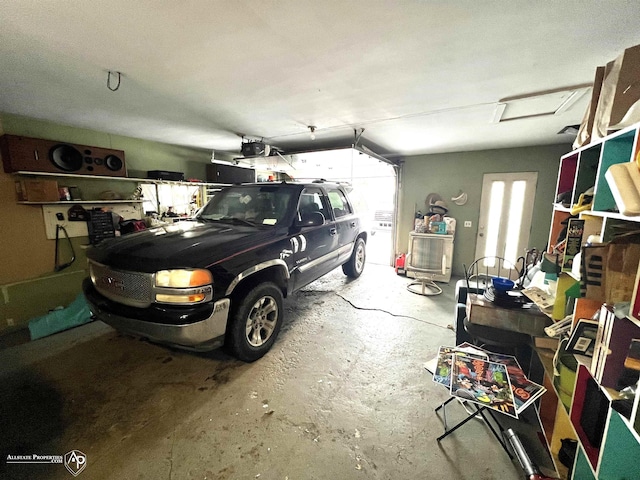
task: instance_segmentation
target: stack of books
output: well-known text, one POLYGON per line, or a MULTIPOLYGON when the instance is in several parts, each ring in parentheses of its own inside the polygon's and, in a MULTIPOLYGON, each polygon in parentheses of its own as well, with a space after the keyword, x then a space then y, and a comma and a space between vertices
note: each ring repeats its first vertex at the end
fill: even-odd
POLYGON ((592 356, 590 364, 590 371, 595 380, 602 386, 620 390, 626 386, 619 381, 625 372, 625 361, 630 362, 636 354, 637 344, 640 340, 640 326, 626 317, 620 318, 615 316, 611 307, 603 306, 600 311, 592 356))

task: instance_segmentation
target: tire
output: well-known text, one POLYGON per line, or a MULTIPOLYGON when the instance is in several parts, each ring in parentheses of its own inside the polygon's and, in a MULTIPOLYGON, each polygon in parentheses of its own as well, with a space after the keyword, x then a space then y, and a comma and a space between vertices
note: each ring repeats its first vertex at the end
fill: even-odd
POLYGON ((355 246, 352 254, 348 262, 342 265, 342 269, 345 275, 346 275, 350 278, 357 278, 361 275, 364 268, 366 257, 366 252, 365 243, 362 238, 358 238, 355 243, 355 246))
POLYGON ((232 354, 239 359, 246 362, 252 362, 260 358, 270 350, 281 328, 283 311, 283 293, 274 283, 266 282, 255 286, 242 297, 233 311, 227 339, 229 348, 232 354))

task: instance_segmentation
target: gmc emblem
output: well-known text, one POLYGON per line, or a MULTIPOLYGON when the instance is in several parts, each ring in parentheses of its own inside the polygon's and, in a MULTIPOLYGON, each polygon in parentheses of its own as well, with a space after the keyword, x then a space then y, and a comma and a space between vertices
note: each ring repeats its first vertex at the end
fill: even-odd
POLYGON ((98 282, 100 285, 108 289, 124 291, 124 284, 122 281, 109 276, 103 276, 98 278, 98 282))

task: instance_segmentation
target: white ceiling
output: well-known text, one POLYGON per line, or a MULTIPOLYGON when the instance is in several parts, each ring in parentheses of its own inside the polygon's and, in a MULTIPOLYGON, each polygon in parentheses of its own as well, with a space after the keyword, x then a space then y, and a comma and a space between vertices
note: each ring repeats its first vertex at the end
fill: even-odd
POLYGON ((640 43, 638 28, 640 12, 636 1, 608 0, 519 1, 335 0, 198 0, 179 2, 140 0, 0 0, 0 111, 132 137, 238 153, 242 134, 288 151, 352 144, 355 129, 364 128, 363 143, 384 154, 404 155, 572 142, 573 137, 556 134, 563 126, 580 123, 589 98, 587 93, 565 113, 492 124, 496 104, 501 99, 592 83, 596 67, 618 56, 625 48, 640 43), (114 92, 107 89, 107 71, 122 71, 121 87, 114 92), (315 142, 310 141, 308 125, 317 126, 315 142))

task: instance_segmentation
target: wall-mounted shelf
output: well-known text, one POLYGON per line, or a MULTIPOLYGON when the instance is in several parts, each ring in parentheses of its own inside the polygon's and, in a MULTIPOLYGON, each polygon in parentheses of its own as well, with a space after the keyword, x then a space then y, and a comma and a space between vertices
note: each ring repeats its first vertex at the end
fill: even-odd
MULTIPOLYGON (((12 173, 18 177, 47 178, 58 180, 62 185, 81 185, 82 194, 90 199, 63 201, 18 201, 17 204, 49 206, 59 209, 68 205, 77 204, 98 206, 103 205, 110 205, 116 209, 120 206, 134 206, 136 211, 135 218, 142 218, 144 211, 155 211, 161 214, 170 206, 177 206, 186 202, 187 206, 178 209, 177 213, 182 215, 193 213, 194 209, 189 206, 190 200, 183 199, 195 195, 196 201, 196 208, 201 208, 216 192, 229 185, 218 183, 164 180, 158 179, 81 174, 58 172, 17 171, 12 173), (113 200, 91 199, 101 195, 105 182, 110 182, 106 189, 113 188, 122 199, 113 200), (128 199, 132 194, 134 189, 142 187, 145 196, 139 200, 128 199)), ((62 213, 62 210, 52 210, 48 209, 43 212, 50 215, 62 213)), ((83 234, 74 224, 72 228, 74 237, 83 234)), ((51 238, 50 228, 55 219, 47 222, 47 237, 51 238)), ((121 212, 133 216, 133 211, 125 210, 121 212)))
POLYGON ((46 172, 24 171, 17 171, 12 174, 19 176, 31 176, 54 177, 70 178, 87 179, 106 180, 113 181, 133 181, 135 182, 141 180, 134 178, 113 176, 95 175, 78 174, 57 172, 46 172))
POLYGON ((591 210, 583 212, 583 215, 587 215, 600 217, 604 218, 624 220, 630 222, 640 222, 640 216, 626 216, 622 214, 615 212, 608 212, 600 211, 591 210))
POLYGON ((158 184, 191 185, 202 185, 210 187, 216 187, 220 188, 225 186, 229 186, 231 184, 227 184, 204 182, 176 181, 144 178, 92 175, 88 175, 67 173, 38 172, 28 171, 18 171, 13 173, 14 175, 23 176, 38 176, 64 178, 73 178, 87 180, 100 180, 133 182, 137 183, 158 184))
POLYGON ((61 217, 66 219, 68 207, 78 204, 90 207, 110 206, 111 210, 126 219, 142 219, 146 211, 165 212, 169 206, 173 206, 179 215, 191 215, 196 208, 201 208, 217 192, 230 184, 222 183, 179 181, 129 177, 125 177, 54 172, 18 171, 12 173, 18 177, 31 177, 56 179, 64 185, 80 185, 83 197, 99 197, 106 181, 110 183, 106 188, 113 188, 122 199, 107 200, 95 199, 52 201, 18 201, 17 204, 42 206, 47 239, 55 239, 56 225, 64 225, 70 237, 86 236, 88 235, 85 222, 71 222, 57 219, 61 217), (142 187, 145 196, 140 200, 127 199, 136 187, 142 187))
POLYGON ((565 212, 570 213, 571 209, 570 207, 564 207, 563 205, 559 204, 554 204, 554 207, 555 211, 561 212, 565 212))
POLYGON ((62 205, 85 204, 121 204, 142 203, 144 200, 129 200, 122 199, 118 200, 74 200, 68 201, 46 202, 36 202, 18 201, 17 204, 30 205, 62 205))

